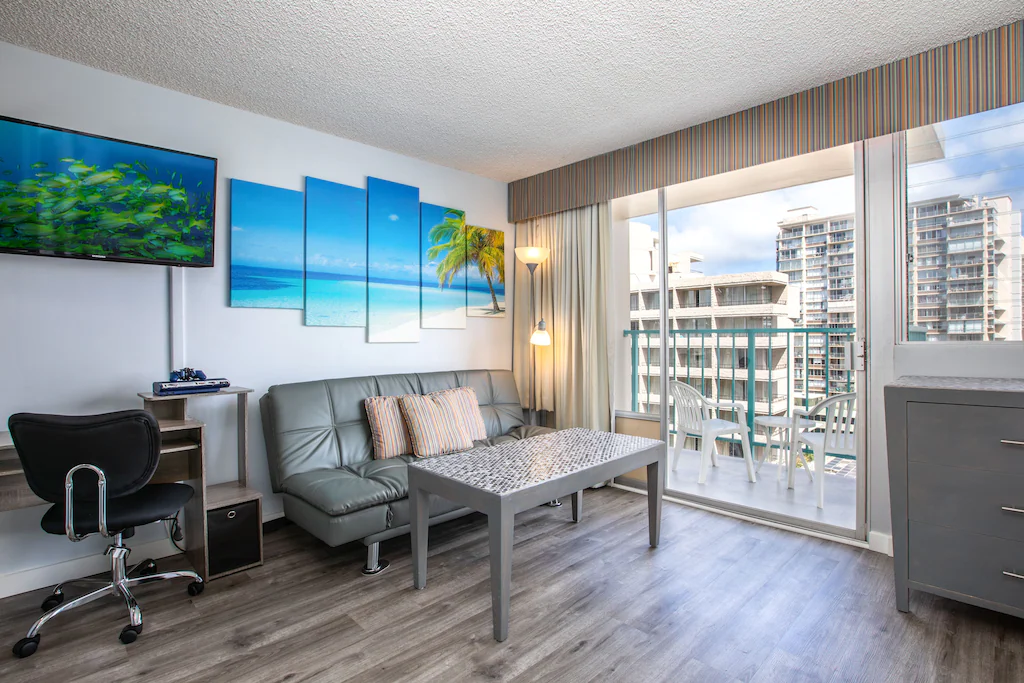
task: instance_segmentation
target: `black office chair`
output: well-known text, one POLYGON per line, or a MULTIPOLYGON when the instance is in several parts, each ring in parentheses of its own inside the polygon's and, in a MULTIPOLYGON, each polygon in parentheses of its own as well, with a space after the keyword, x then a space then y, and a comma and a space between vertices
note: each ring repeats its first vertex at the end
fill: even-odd
POLYGON ((149 484, 159 462, 160 434, 156 418, 141 409, 92 416, 69 416, 18 414, 9 417, 9 429, 29 486, 37 496, 53 504, 45 513, 40 524, 46 533, 66 535, 73 543, 95 533, 114 538, 106 553, 111 556, 112 580, 96 590, 64 603, 63 587, 69 583, 97 583, 94 579, 58 584, 42 606, 46 612, 12 649, 18 657, 28 657, 38 649, 41 627, 58 614, 108 595, 119 595, 126 601, 131 623, 121 631, 120 640, 125 644, 133 642, 142 631, 142 613, 129 588, 139 583, 174 578, 191 578, 187 593, 198 596, 205 586, 201 577, 191 570, 156 573, 155 563, 148 559, 126 572, 126 559, 130 551, 123 540, 134 535, 134 527, 173 517, 195 493, 191 487, 181 483, 149 484), (74 475, 84 469, 94 474, 79 475, 77 488, 74 475))

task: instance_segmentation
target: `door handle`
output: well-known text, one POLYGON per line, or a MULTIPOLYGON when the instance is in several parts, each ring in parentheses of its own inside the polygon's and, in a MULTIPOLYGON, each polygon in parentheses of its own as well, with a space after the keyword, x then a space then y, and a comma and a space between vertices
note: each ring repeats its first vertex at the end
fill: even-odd
POLYGON ((1012 572, 1006 571, 1001 572, 1006 576, 1012 578, 1024 580, 1024 575, 1019 574, 1012 572))
POLYGON ((1016 513, 1024 514, 1024 509, 1017 508, 1008 506, 1003 506, 1000 508, 1004 511, 1016 513))
POLYGON ((1016 440, 1004 439, 1000 439, 1000 443, 1005 445, 1016 446, 1024 447, 1024 441, 1016 440))

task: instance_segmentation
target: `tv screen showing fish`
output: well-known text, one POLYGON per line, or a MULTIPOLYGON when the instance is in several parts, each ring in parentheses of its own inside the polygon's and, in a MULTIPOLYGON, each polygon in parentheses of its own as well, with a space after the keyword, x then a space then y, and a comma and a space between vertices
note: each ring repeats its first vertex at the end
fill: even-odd
POLYGON ((214 236, 217 159, 142 145, 0 117, 0 252, 211 268, 214 263, 214 236))

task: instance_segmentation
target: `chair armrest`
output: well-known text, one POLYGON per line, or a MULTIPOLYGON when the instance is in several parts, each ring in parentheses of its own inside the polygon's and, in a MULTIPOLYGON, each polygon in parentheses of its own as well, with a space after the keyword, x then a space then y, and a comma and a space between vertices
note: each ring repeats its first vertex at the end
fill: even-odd
POLYGON ((715 402, 707 401, 707 406, 715 408, 733 408, 746 409, 746 404, 739 401, 721 401, 715 402))
POLYGON ((98 490, 98 525, 99 533, 105 537, 109 536, 106 523, 106 509, 107 505, 106 484, 106 477, 103 471, 95 465, 87 464, 80 464, 70 469, 65 478, 65 528, 67 537, 73 542, 78 542, 90 534, 79 536, 74 529, 74 510, 73 477, 76 472, 83 469, 88 469, 96 473, 98 490))
POLYGON ((798 416, 801 417, 808 417, 810 413, 807 409, 799 408, 794 407, 791 412, 794 417, 798 416))

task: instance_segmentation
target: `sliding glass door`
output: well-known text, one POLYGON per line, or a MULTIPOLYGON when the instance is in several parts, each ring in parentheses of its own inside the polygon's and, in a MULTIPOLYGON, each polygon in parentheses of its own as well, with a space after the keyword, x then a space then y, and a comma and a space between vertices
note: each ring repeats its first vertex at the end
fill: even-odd
POLYGON ((863 252, 859 243, 858 147, 852 145, 670 187, 657 192, 665 211, 646 211, 658 205, 641 197, 622 203, 619 230, 629 230, 629 321, 621 351, 628 356, 629 413, 659 416, 670 443, 670 469, 666 486, 672 494, 722 508, 858 538, 865 536, 864 457, 855 434, 863 372, 858 366, 859 340, 863 339, 863 252), (799 432, 823 434, 837 425, 825 423, 829 406, 842 410, 843 442, 833 448, 815 449, 816 436, 808 436, 792 448, 786 438, 796 418, 799 432), (687 424, 675 402, 699 395, 718 432, 732 422, 736 431, 703 437, 699 425, 687 424), (752 437, 746 449, 741 424, 752 437), (714 454, 704 453, 705 442, 713 443, 714 454))

